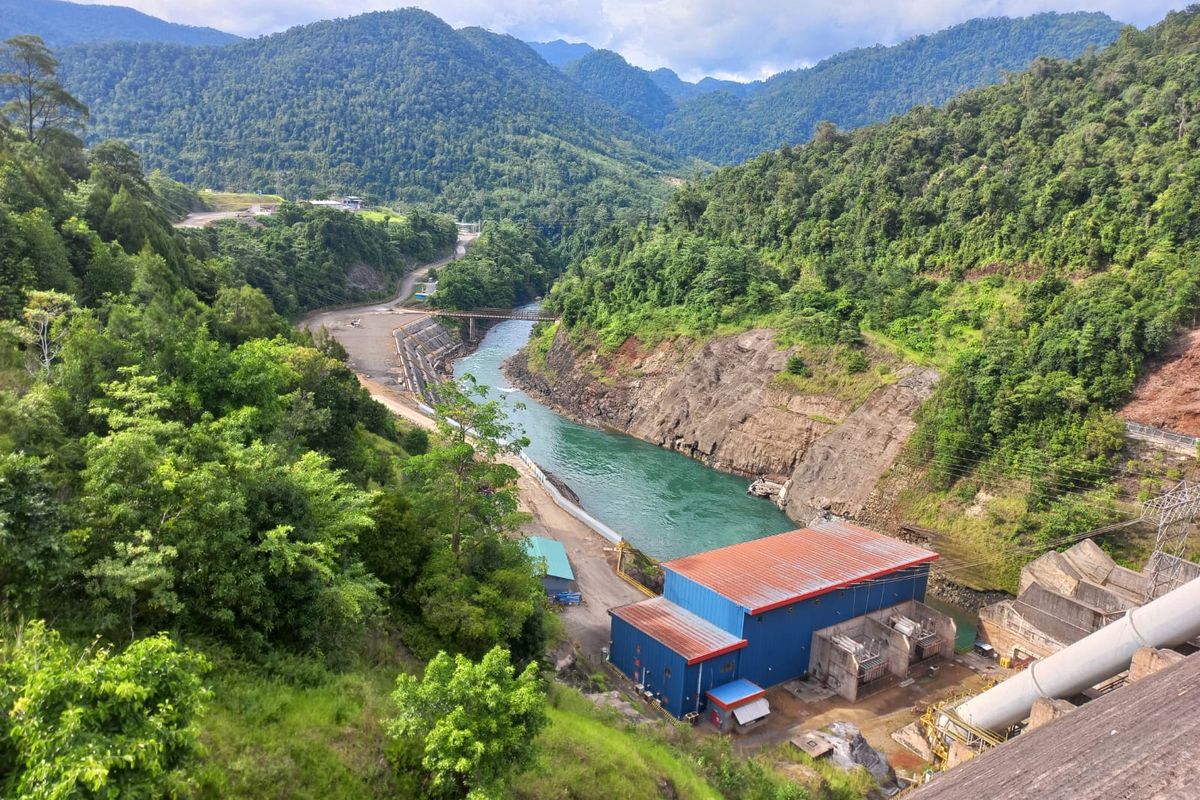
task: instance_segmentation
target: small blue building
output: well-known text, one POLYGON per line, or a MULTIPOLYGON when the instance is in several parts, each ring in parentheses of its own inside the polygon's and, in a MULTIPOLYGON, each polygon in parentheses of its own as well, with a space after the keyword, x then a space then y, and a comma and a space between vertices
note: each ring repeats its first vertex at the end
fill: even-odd
POLYGON ((708 708, 708 690, 741 678, 766 688, 807 674, 814 631, 925 595, 930 565, 938 556, 934 552, 854 525, 836 520, 797 530, 664 562, 664 596, 612 610, 611 662, 633 681, 649 688, 676 717, 708 708), (676 681, 681 668, 684 672, 682 684, 676 681), (728 657, 716 664, 718 652, 728 657))
POLYGON ((632 680, 647 699, 654 699, 678 718, 692 712, 699 713, 705 706, 704 692, 736 679, 740 652, 748 643, 662 597, 611 609, 612 641, 609 658, 611 663, 632 680))
POLYGON ((573 591, 575 577, 564 547, 561 542, 543 537, 529 536, 523 540, 526 551, 534 562, 544 565, 544 570, 541 575, 543 587, 548 594, 554 594, 573 591))

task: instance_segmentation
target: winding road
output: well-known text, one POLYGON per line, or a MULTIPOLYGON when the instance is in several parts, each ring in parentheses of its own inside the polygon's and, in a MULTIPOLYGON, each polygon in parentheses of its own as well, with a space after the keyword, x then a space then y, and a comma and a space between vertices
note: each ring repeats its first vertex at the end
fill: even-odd
MULTIPOLYGON (((518 486, 521 508, 533 517, 523 527, 524 533, 560 540, 566 549, 586 604, 567 608, 560 613, 565 630, 586 657, 599 661, 601 648, 609 644, 609 608, 644 599, 643 595, 615 575, 616 549, 600 535, 558 506, 524 462, 514 456, 504 459, 519 472, 518 486)), ((299 323, 301 327, 311 329, 326 328, 348 352, 348 364, 372 397, 397 415, 422 428, 434 429, 434 421, 419 410, 413 396, 395 384, 391 371, 401 367, 393 335, 394 329, 422 315, 395 313, 430 269, 441 267, 458 257, 458 253, 417 268, 403 279, 397 295, 390 300, 346 308, 312 312, 299 323)), ((467 246, 476 236, 461 236, 457 244, 467 246)))

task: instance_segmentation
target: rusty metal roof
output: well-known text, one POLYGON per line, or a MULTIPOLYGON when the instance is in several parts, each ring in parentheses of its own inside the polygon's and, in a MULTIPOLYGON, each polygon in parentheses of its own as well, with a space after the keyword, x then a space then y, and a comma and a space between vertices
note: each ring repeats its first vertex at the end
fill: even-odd
POLYGON ((747 641, 722 630, 706 620, 662 597, 656 597, 644 601, 611 609, 610 613, 634 626, 672 651, 684 657, 689 665, 744 647, 747 641))
POLYGON ((938 553, 841 521, 829 521, 811 527, 757 539, 665 562, 662 566, 708 588, 754 614, 938 558, 938 553))

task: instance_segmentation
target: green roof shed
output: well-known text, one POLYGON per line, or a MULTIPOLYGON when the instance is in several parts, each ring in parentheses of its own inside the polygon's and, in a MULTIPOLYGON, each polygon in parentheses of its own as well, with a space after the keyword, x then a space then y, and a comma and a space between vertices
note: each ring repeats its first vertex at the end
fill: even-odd
POLYGON ((574 581, 575 577, 563 546, 559 541, 537 536, 528 536, 524 541, 526 549, 530 556, 535 559, 544 559, 546 566, 546 573, 548 577, 569 581, 574 581))

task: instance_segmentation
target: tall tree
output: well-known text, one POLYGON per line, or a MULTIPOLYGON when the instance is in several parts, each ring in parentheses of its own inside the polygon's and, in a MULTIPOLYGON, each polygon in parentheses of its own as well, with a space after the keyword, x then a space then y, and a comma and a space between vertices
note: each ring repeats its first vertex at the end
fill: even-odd
POLYGON ((497 460, 503 454, 516 452, 529 443, 516 426, 509 424, 500 402, 487 399, 488 387, 479 385, 473 376, 465 375, 459 382, 447 381, 438 387, 440 402, 435 404, 437 429, 443 444, 428 453, 411 459, 408 466, 408 476, 422 484, 424 500, 438 505, 441 512, 435 515, 443 520, 454 556, 460 555, 464 538, 474 533, 496 533, 513 526, 516 506, 513 488, 518 473, 510 466, 497 460))
POLYGON ((0 86, 10 98, 2 108, 3 113, 34 143, 44 145, 82 126, 88 115, 88 108, 69 93, 55 77, 59 63, 40 37, 33 35, 18 35, 4 41, 3 58, 11 70, 0 74, 0 86))
POLYGON ((50 378, 53 364, 61 352, 66 333, 65 323, 75 306, 73 298, 69 295, 54 291, 38 291, 30 293, 24 313, 24 319, 28 327, 30 339, 28 348, 30 373, 50 378))

